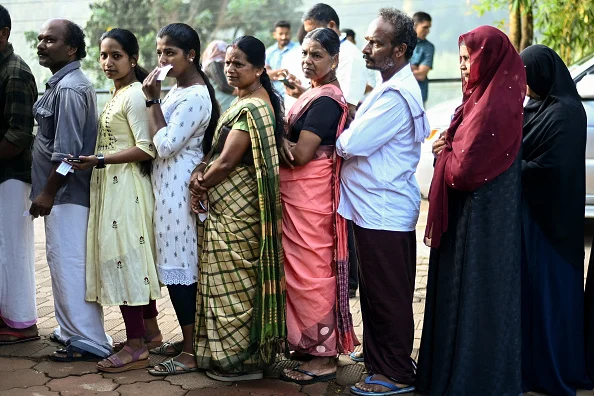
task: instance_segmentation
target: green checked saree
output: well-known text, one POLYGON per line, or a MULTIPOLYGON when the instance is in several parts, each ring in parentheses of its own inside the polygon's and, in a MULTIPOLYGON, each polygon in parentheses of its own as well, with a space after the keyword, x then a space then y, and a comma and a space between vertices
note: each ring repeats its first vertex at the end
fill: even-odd
MULTIPOLYGON (((198 366, 204 369, 215 369, 228 373, 249 372, 262 369, 263 364, 272 363, 280 345, 286 336, 285 282, 283 268, 283 254, 281 242, 281 223, 282 219, 279 186, 279 161, 274 134, 274 116, 267 104, 259 98, 237 100, 221 117, 213 141, 213 147, 218 148, 222 133, 225 128, 249 130, 254 165, 241 162, 220 185, 209 188, 209 215, 200 232, 200 271, 197 300, 196 337, 195 347, 198 366)), ((219 157, 221 150, 216 150, 210 163, 219 157)))

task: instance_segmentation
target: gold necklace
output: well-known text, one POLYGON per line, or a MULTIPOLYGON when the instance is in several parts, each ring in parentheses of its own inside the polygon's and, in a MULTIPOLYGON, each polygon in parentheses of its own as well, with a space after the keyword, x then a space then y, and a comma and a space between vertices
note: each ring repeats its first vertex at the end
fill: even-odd
POLYGON ((261 84, 247 94, 242 97, 239 98, 242 99, 246 98, 251 95, 260 88, 262 87, 262 84, 261 84))

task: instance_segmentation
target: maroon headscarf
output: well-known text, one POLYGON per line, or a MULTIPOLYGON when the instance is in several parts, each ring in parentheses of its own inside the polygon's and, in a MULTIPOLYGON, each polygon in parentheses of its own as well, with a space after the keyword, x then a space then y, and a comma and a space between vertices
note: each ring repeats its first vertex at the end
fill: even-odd
POLYGON ((448 228, 448 188, 465 191, 472 191, 489 182, 507 170, 515 160, 522 142, 523 102, 526 91, 526 78, 524 66, 519 55, 505 34, 495 27, 481 26, 459 37, 459 45, 463 43, 469 50, 471 68, 468 82, 463 81, 463 103, 457 108, 449 128, 446 132, 446 146, 437 159, 429 195, 429 205, 428 222, 425 234, 425 243, 432 247, 438 247, 442 235, 448 228))

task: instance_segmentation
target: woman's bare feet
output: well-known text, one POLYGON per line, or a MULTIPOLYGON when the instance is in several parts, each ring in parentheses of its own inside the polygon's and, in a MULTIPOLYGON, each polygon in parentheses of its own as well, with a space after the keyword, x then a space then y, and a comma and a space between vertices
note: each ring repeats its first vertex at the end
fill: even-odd
MULTIPOLYGON (((115 354, 120 360, 124 365, 133 362, 133 356, 125 349, 123 349, 115 354)), ((134 351, 138 351, 145 347, 143 339, 131 339, 126 341, 126 345, 130 347, 134 351)), ((106 368, 115 367, 111 361, 107 359, 104 359, 97 363, 97 367, 106 368)), ((139 355, 137 360, 143 360, 148 359, 149 355, 148 348, 144 352, 139 355)))
POLYGON ((283 374, 290 379, 296 381, 308 381, 314 379, 314 378, 336 373, 337 367, 335 357, 315 357, 311 360, 303 363, 298 366, 299 370, 310 372, 315 375, 315 377, 305 374, 294 369, 284 369, 283 374))

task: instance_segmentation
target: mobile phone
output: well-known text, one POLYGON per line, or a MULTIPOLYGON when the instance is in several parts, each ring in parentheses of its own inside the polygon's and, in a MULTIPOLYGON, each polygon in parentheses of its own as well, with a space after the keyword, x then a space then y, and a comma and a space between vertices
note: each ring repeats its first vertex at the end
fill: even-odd
POLYGON ((69 158, 66 158, 67 163, 68 162, 75 163, 82 163, 81 159, 78 157, 73 157, 69 158))
POLYGON ((291 89, 295 89, 295 85, 292 84, 288 79, 284 78, 285 79, 279 79, 278 81, 282 82, 284 85, 291 89))

